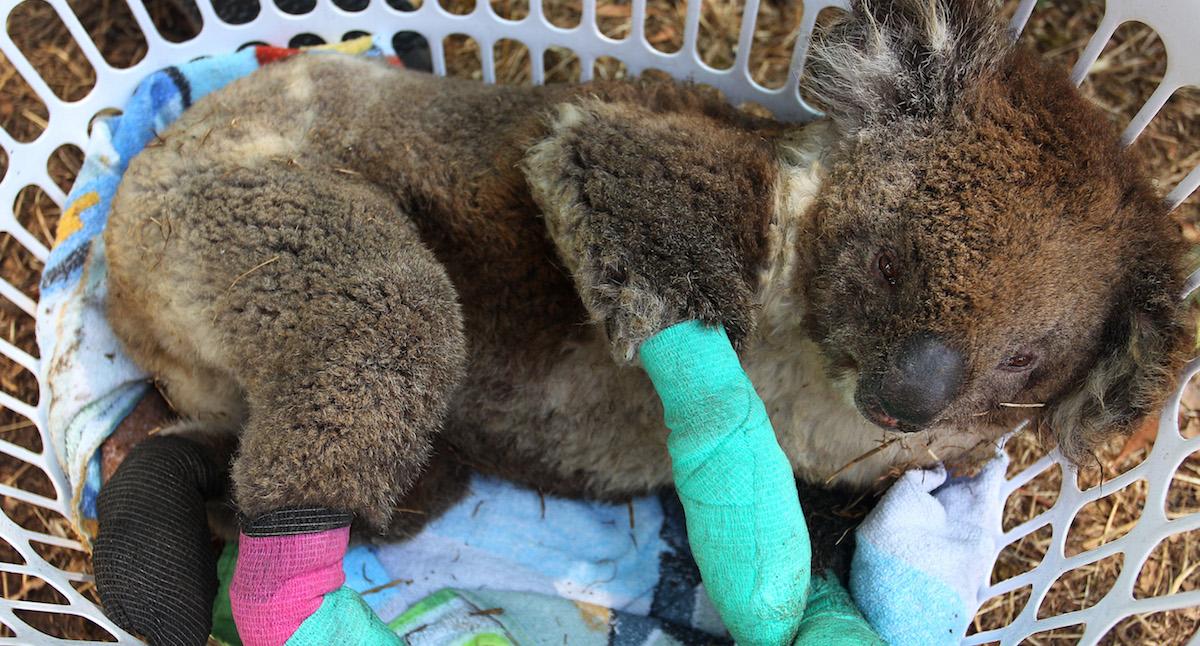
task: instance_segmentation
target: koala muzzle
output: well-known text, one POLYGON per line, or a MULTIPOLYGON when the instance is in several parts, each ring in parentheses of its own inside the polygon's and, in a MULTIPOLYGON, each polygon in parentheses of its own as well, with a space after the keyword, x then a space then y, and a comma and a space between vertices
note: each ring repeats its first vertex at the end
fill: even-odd
POLYGON ((900 427, 922 427, 930 423, 950 404, 961 388, 965 371, 965 363, 961 353, 948 346, 932 334, 923 333, 914 335, 903 342, 895 353, 879 388, 879 401, 884 413, 900 422, 900 427))

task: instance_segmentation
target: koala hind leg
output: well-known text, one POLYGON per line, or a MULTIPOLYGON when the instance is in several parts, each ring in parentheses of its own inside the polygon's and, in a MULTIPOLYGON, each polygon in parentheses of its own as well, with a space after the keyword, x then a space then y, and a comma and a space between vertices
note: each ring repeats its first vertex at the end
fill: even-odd
POLYGON ((118 196, 106 236, 110 255, 110 287, 137 292, 122 301, 138 303, 143 324, 121 335, 129 342, 146 344, 147 327, 159 346, 177 345, 183 336, 194 363, 230 377, 244 396, 247 414, 232 472, 235 503, 249 518, 287 507, 314 506, 349 511, 377 531, 386 527, 397 500, 409 490, 426 463, 453 390, 460 380, 467 360, 461 314, 450 278, 388 194, 355 178, 281 162, 266 168, 217 168, 198 170, 143 190, 136 180, 118 196))

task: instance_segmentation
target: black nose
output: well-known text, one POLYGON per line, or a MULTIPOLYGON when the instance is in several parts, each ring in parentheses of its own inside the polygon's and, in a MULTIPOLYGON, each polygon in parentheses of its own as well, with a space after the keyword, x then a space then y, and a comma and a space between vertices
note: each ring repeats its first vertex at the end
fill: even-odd
POLYGON ((930 422, 945 409, 957 394, 962 384, 965 368, 962 355, 932 334, 918 334, 907 339, 893 356, 892 364, 883 378, 880 390, 880 403, 887 414, 910 425, 923 426, 930 422))

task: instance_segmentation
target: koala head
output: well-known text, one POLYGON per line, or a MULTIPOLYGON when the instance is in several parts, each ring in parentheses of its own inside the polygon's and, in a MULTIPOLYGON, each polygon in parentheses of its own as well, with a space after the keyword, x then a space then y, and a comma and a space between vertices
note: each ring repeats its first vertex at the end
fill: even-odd
POLYGON ((807 324, 835 377, 854 382, 854 402, 865 417, 888 430, 951 433, 982 423, 1008 424, 1032 415, 1052 430, 1064 454, 1077 461, 1111 433, 1125 431, 1154 410, 1169 389, 1191 339, 1181 295, 1185 247, 1178 228, 1105 115, 1081 97, 1062 72, 1047 68, 1035 55, 1015 47, 991 3, 980 0, 856 0, 851 11, 814 41, 806 86, 835 123, 840 138, 828 159, 828 173, 812 210, 812 231, 802 244, 809 269, 802 278, 807 324))

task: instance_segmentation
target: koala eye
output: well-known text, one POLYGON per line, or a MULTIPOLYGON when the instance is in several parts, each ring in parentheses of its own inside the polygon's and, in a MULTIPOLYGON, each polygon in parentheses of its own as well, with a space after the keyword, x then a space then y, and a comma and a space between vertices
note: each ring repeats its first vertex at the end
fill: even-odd
POLYGON ((873 264, 873 272, 877 278, 894 287, 897 283, 899 272, 899 268, 898 261, 892 251, 887 249, 882 249, 876 255, 873 264))
POLYGON ((1032 353, 1018 353, 1005 359, 999 364, 998 369, 1014 372, 1019 372, 1027 370, 1033 367, 1037 359, 1032 353))

